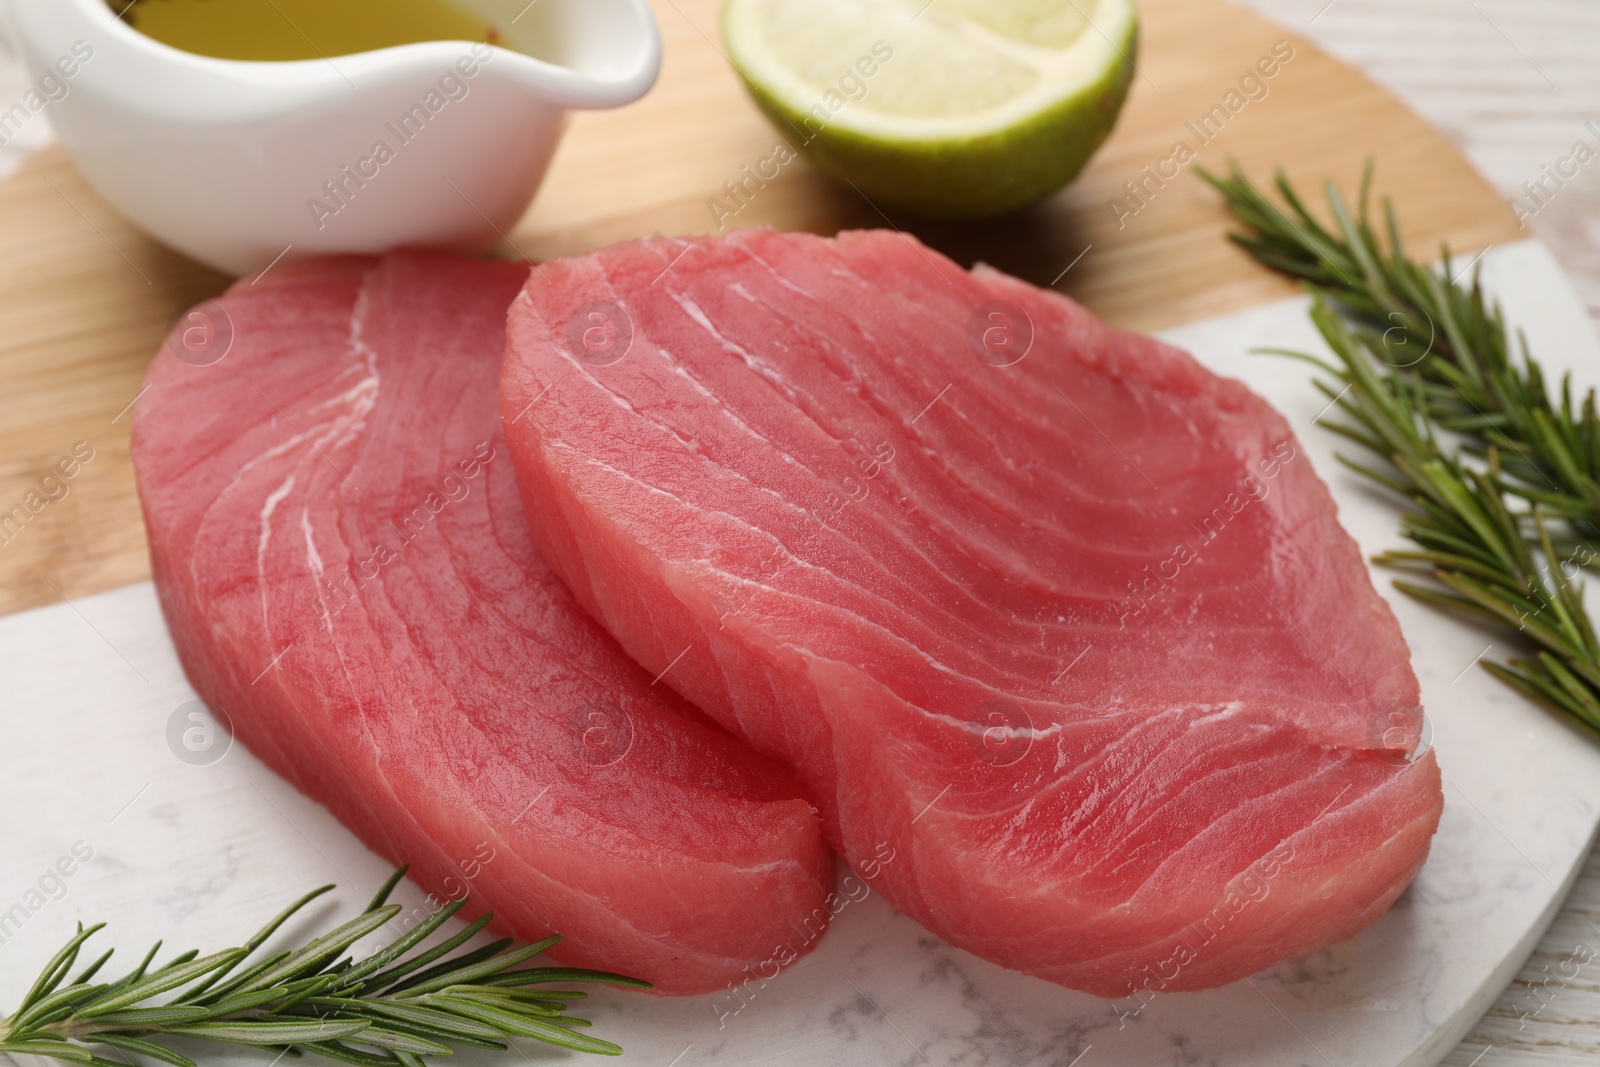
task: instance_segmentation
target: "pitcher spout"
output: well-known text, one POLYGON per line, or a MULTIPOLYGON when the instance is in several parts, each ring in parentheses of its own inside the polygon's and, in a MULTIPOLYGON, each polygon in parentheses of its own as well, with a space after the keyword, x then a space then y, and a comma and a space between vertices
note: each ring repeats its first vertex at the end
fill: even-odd
POLYGON ((498 29, 500 46, 509 52, 508 62, 496 68, 494 76, 516 80, 546 100, 572 109, 611 108, 631 103, 646 94, 659 76, 662 52, 659 30, 645 0, 494 0, 485 0, 469 5, 498 29))

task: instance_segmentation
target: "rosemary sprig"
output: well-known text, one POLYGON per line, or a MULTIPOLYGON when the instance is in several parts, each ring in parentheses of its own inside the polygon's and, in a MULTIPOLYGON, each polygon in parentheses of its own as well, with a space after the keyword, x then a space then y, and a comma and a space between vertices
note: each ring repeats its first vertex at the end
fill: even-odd
POLYGON ((525 1037, 583 1052, 618 1056, 619 1046, 578 1031, 590 1023, 564 1013, 584 992, 540 988, 551 983, 598 982, 647 989, 650 983, 606 972, 563 968, 517 968, 559 942, 556 936, 516 949, 508 938, 452 956, 493 919, 489 913, 427 950, 420 946, 467 903, 466 897, 453 901, 386 947, 358 963, 344 954, 354 943, 382 928, 402 911, 386 901, 408 868, 400 867, 358 917, 296 948, 247 962, 296 912, 335 887, 324 886, 295 901, 241 947, 203 956, 191 950, 152 970, 159 942, 128 975, 109 983, 93 981, 113 954, 107 950, 68 982, 86 942, 105 925, 82 927, 49 962, 15 1011, 0 1023, 0 1052, 42 1056, 73 1064, 125 1067, 124 1061, 95 1054, 94 1045, 133 1053, 179 1067, 197 1067, 195 1061, 154 1039, 173 1037, 257 1047, 281 1054, 313 1053, 346 1064, 420 1067, 461 1047, 504 1049, 509 1038, 525 1037))
POLYGON ((1545 516, 1579 523, 1588 538, 1600 534, 1600 417, 1592 391, 1575 405, 1569 376, 1562 378, 1558 404, 1552 402, 1540 365, 1529 356, 1525 336, 1517 335, 1518 360, 1500 308, 1487 298, 1476 271, 1470 284, 1460 284, 1448 249, 1442 249, 1440 270, 1412 260, 1405 253, 1392 203, 1383 201, 1385 248, 1369 214, 1372 168, 1366 170, 1355 214, 1335 185, 1326 190, 1334 229, 1322 226, 1281 171, 1274 182, 1284 206, 1272 202, 1236 165, 1227 179, 1202 172, 1202 176, 1222 193, 1232 214, 1250 230, 1231 238, 1264 265, 1306 282, 1339 310, 1364 343, 1390 368, 1415 370, 1423 386, 1415 402, 1440 429, 1451 431, 1466 450, 1484 460, 1491 446, 1501 452, 1500 476, 1506 489, 1541 507, 1545 516))
POLYGON ((1382 553, 1375 562, 1421 572, 1395 586, 1419 600, 1517 634, 1531 645, 1532 655, 1483 664, 1496 677, 1600 733, 1600 645, 1576 580, 1579 569, 1600 559, 1595 537, 1600 528, 1600 423, 1592 390, 1575 409, 1570 380, 1563 381, 1559 406, 1550 401, 1543 374, 1521 338, 1519 358, 1514 358, 1502 311, 1488 301, 1477 273, 1468 286, 1453 277, 1448 249, 1438 271, 1407 258, 1391 203, 1383 202, 1388 248, 1381 244, 1369 216, 1371 168, 1363 181, 1357 214, 1352 214, 1336 186, 1327 186, 1333 229, 1322 226, 1281 172, 1275 184, 1288 210, 1266 197, 1236 165, 1227 179, 1203 173, 1248 232, 1232 238, 1263 264, 1301 280, 1313 296, 1312 319, 1336 358, 1332 363, 1300 352, 1275 352, 1308 360, 1334 380, 1316 384, 1346 418, 1322 424, 1376 457, 1377 466, 1341 455, 1340 462, 1409 501, 1400 531, 1416 548, 1382 553))

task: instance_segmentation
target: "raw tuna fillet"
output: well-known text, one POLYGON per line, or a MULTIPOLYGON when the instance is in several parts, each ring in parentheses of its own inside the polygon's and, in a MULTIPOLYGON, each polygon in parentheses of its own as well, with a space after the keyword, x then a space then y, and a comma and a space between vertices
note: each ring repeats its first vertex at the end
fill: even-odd
POLYGON ((983 268, 970 274, 900 234, 872 232, 821 238, 750 230, 715 240, 635 242, 544 267, 513 306, 501 406, 531 523, 546 557, 583 603, 638 660, 741 737, 797 769, 841 854, 876 872, 874 887, 947 940, 998 963, 1102 996, 1211 987, 1352 935, 1389 907, 1421 867, 1443 803, 1433 754, 1414 757, 1422 718, 1406 643, 1322 485, 1282 418, 1252 393, 1155 340, 1110 329, 1069 300, 983 268))
POLYGON ((505 931, 530 940, 558 931, 561 960, 646 977, 669 995, 721 989, 791 939, 787 916, 817 909, 832 886, 832 866, 815 813, 789 771, 717 729, 635 663, 584 613, 540 558, 528 532, 495 406, 506 310, 528 273, 527 267, 402 253, 382 260, 346 258, 289 266, 236 286, 209 312, 215 332, 186 321, 202 354, 180 361, 176 339, 153 362, 134 428, 134 456, 161 601, 190 681, 254 752, 389 859, 411 863, 418 883, 445 899, 471 890, 474 907, 494 909, 505 931))

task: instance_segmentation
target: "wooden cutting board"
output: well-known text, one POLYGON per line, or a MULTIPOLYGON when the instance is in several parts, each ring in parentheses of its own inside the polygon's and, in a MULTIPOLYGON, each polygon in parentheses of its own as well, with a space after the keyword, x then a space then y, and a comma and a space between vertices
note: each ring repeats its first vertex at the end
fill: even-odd
MULTIPOLYGON (((1504 204, 1445 138, 1376 86, 1293 35, 1221 0, 1145 0, 1139 71, 1119 129, 1077 183, 1046 203, 1009 219, 940 226, 883 213, 859 194, 796 162, 754 195, 729 223, 819 231, 892 225, 915 234, 963 262, 982 260, 1072 295, 1115 323, 1142 329, 1163 328, 1265 303, 1290 290, 1223 241, 1227 219, 1191 166, 1171 181, 1159 176, 1180 140, 1196 151, 1198 165, 1221 169, 1232 155, 1263 180, 1279 164, 1305 186, 1332 179, 1353 190, 1368 157, 1378 161, 1378 187, 1394 194, 1413 246, 1474 249, 1516 238, 1519 230, 1504 204), (1295 52, 1250 100, 1238 84, 1282 40, 1295 52), (1143 183, 1139 201, 1128 198, 1127 182, 1143 183)), ((128 450, 129 422, 146 363, 182 309, 223 289, 229 280, 168 251, 115 215, 83 181, 59 147, 44 151, 0 188, 0 513, 43 503, 39 477, 85 441, 94 457, 19 529, 0 528, 0 615, 116 587, 147 578, 149 568, 128 450)), ((709 232, 717 229, 716 199, 732 208, 723 184, 770 155, 780 136, 754 109, 720 52, 717 0, 653 0, 667 46, 661 83, 643 103, 618 112, 576 116, 539 199, 512 235, 506 254, 549 259, 651 232, 709 232)))

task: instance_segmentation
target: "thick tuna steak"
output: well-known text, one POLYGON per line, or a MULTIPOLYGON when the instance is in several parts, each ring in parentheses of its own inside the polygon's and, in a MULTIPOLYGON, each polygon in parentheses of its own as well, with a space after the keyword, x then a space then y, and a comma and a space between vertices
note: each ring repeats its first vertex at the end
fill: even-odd
POLYGON ((645 665, 728 727, 799 770, 837 848, 855 864, 892 854, 873 883, 896 905, 954 943, 1002 964, 1103 996, 1210 987, 1349 936, 1387 909, 1420 868, 1441 810, 1440 776, 1431 753, 1412 761, 1422 715, 1406 646, 1328 495, 1281 418, 1252 393, 1154 340, 1109 329, 1072 302, 983 268, 971 274, 900 234, 855 232, 834 240, 756 231, 694 242, 653 239, 546 266, 513 307, 501 405, 530 518, 546 556, 587 608, 645 665))
POLYGON ((475 905, 495 909, 505 930, 527 939, 562 932, 561 959, 642 976, 673 995, 723 988, 788 940, 787 916, 822 906, 833 871, 815 814, 788 770, 725 735, 638 666, 582 611, 539 557, 525 523, 495 406, 506 311, 528 268, 400 253, 382 260, 348 258, 280 268, 234 290, 187 327, 195 354, 175 340, 153 362, 134 428, 134 455, 161 601, 189 678, 207 702, 227 713, 247 746, 388 858, 412 863, 420 884, 445 898, 471 889, 475 905))

